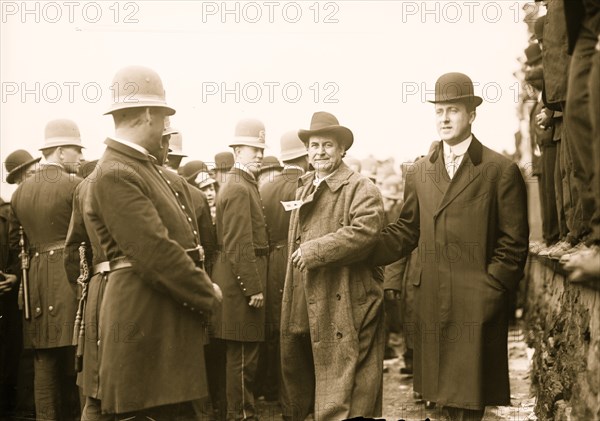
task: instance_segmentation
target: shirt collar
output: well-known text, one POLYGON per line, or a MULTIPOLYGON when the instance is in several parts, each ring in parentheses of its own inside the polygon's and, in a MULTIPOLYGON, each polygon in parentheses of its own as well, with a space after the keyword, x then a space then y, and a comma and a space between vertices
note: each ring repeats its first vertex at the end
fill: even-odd
POLYGON ((313 184, 317 187, 324 181, 331 177, 331 176, 337 172, 337 169, 333 171, 333 172, 322 178, 319 178, 315 170, 315 176, 313 182, 313 184))
POLYGON ((443 142, 444 154, 445 156, 449 156, 452 151, 456 157, 464 155, 467 151, 473 139, 472 133, 470 136, 461 142, 453 146, 448 145, 446 142, 443 142))

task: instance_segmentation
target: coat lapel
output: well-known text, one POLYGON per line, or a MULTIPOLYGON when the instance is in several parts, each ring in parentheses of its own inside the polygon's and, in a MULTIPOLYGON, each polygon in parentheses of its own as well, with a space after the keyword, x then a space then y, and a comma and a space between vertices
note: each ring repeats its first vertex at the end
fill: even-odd
MULTIPOLYGON (((435 213, 435 217, 446 208, 450 203, 456 199, 458 195, 480 176, 481 172, 480 165, 483 146, 473 135, 473 139, 469 148, 449 185, 439 206, 435 213)), ((445 168, 442 168, 444 175, 448 178, 445 168)), ((437 161, 442 161, 441 156, 437 161)))

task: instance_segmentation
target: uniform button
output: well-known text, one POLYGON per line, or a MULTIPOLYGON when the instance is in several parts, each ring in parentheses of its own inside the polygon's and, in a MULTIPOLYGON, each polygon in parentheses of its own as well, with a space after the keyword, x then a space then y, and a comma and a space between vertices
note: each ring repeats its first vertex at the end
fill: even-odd
POLYGON ((191 311, 195 311, 195 308, 193 307, 190 308, 191 311))
POLYGON ((172 183, 168 180, 167 179, 167 184, 171 185, 170 184, 172 183))
POLYGON ((50 305, 48 309, 50 310, 48 311, 53 311, 53 309, 54 309, 52 305, 50 305))
POLYGON ((39 256, 39 252, 37 252, 36 251, 35 256, 39 256))
POLYGON ((54 250, 51 250, 49 253, 49 255, 53 255, 54 254, 54 250))
POLYGON ((246 288, 243 288, 244 293, 246 290, 246 288))
POLYGON ((37 312, 35 313, 40 313, 41 312, 41 308, 39 307, 37 307, 35 311, 37 312))
POLYGON ((239 276, 237 276, 238 281, 240 279, 242 278, 239 276))
POLYGON ((192 219, 189 217, 187 218, 189 222, 192 222, 192 219))
POLYGON ((179 197, 179 193, 175 192, 175 196, 178 197, 179 197))
POLYGON ((183 305, 185 307, 189 306, 188 305, 188 303, 184 302, 183 305))
POLYGON ((283 290, 281 289, 278 291, 281 293, 283 293, 283 290))
POLYGON ((97 346, 100 346, 100 340, 97 341, 97 346))
POLYGON ((338 292, 338 294, 336 294, 336 297, 338 301, 341 300, 341 296, 338 292))
POLYGON ((185 210, 185 206, 183 205, 180 207, 184 210, 185 210))
POLYGON ((341 339, 343 336, 341 332, 337 332, 336 334, 336 338, 339 339, 341 339))
POLYGON ((193 231, 194 235, 197 235, 199 233, 195 230, 193 231))
POLYGON ((161 174, 163 174, 162 170, 157 171, 161 174))

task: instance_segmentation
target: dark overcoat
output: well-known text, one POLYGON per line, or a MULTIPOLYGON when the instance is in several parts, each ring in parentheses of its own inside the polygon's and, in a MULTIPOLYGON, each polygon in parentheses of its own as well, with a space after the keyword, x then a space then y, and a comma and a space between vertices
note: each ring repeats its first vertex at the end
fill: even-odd
POLYGON ((303 282, 297 288, 304 288, 315 374, 314 420, 345 419, 358 416, 371 417, 381 416, 384 342, 383 331, 383 287, 374 267, 365 259, 375 244, 384 220, 382 199, 377 188, 368 178, 354 172, 342 162, 336 172, 322 182, 313 194, 309 194, 315 175, 313 171, 300 178, 295 200, 303 200, 301 207, 292 211, 289 230, 290 256, 299 246, 307 269, 304 276, 294 275, 295 269, 288 260, 281 316, 281 341, 282 371, 292 407, 299 404, 294 401, 303 401, 308 391, 295 388, 294 361, 286 360, 290 347, 297 346, 293 338, 298 318, 292 300, 296 282, 303 282))
POLYGON ((248 305, 251 296, 262 292, 268 302, 266 291, 267 260, 268 244, 266 225, 257 184, 253 176, 239 168, 235 167, 226 176, 225 182, 221 185, 216 204, 217 241, 219 249, 213 268, 213 280, 222 288, 223 298, 221 310, 216 312, 214 320, 215 337, 234 341, 259 342, 264 340, 265 326, 265 307, 255 308, 248 305))
POLYGON ((179 178, 171 180, 165 176, 165 170, 155 165, 151 157, 109 138, 107 148, 94 171, 88 178, 95 181, 85 198, 85 219, 98 236, 103 251, 110 262, 129 261, 133 267, 112 270, 109 276, 100 313, 100 386, 99 395, 104 413, 121 413, 204 398, 207 390, 205 367, 202 351, 204 343, 205 320, 212 310, 214 295, 212 283, 206 273, 198 267, 185 250, 196 247, 198 242, 191 202, 186 186, 172 187, 179 178))
POLYGON ((73 326, 77 309, 77 284, 69 281, 66 275, 63 260, 64 245, 72 210, 72 201, 75 188, 81 182, 80 178, 66 172, 62 166, 55 164, 50 164, 42 167, 20 185, 14 193, 11 202, 12 208, 11 231, 18 231, 19 224, 23 226, 30 251, 30 258, 28 276, 31 319, 23 321, 24 337, 24 345, 28 348, 52 348, 72 345, 73 326))
POLYGON ((527 198, 524 181, 516 164, 486 147, 474 137, 453 179, 449 179, 444 164, 441 142, 425 157, 417 161, 408 171, 405 192, 405 202, 399 219, 385 228, 374 253, 376 263, 385 264, 407 255, 418 245, 417 272, 412 279, 415 295, 414 389, 427 400, 454 407, 482 408, 488 405, 510 405, 507 347, 509 297, 522 277, 528 246, 527 198))
POLYGON ((281 307, 288 255, 288 234, 291 211, 286 211, 281 202, 294 201, 298 180, 305 172, 299 168, 290 167, 285 169, 280 173, 275 175, 260 187, 260 194, 263 202, 268 231, 270 251, 267 274, 267 292, 268 298, 266 309, 266 321, 269 330, 280 332, 281 307))

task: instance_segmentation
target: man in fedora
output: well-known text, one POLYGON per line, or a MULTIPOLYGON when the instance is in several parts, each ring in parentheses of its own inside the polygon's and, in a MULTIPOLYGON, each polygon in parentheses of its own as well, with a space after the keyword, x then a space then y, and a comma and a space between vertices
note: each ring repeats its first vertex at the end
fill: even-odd
POLYGON ((437 129, 441 139, 424 158, 419 159, 407 171, 404 205, 398 220, 385 228, 372 255, 376 264, 388 264, 409 254, 418 246, 418 275, 412 279, 415 297, 414 366, 414 388, 424 399, 445 406, 451 420, 481 420, 486 405, 510 405, 507 345, 510 295, 522 277, 528 250, 527 196, 524 181, 516 164, 485 146, 472 134, 471 127, 482 99, 475 96, 471 79, 462 73, 449 73, 440 77, 436 84, 434 103, 437 129))
MULTIPOLYGON (((308 170, 307 151, 297 134, 297 129, 283 134, 280 140, 281 160, 283 164, 275 175, 269 176, 259 188, 261 197, 263 202, 269 237, 269 245, 270 249, 266 289, 267 289, 265 347, 262 357, 264 373, 263 380, 263 392, 266 400, 279 400, 281 378, 279 345, 280 339, 280 325, 283 290, 287 265, 288 251, 287 245, 290 213, 281 203, 294 202, 298 179, 308 170)), ((280 165, 278 160, 275 165, 280 165)))
MULTIPOLYGON (((18 239, 19 225, 23 228, 30 254, 28 275, 31 318, 23 321, 25 349, 34 349, 34 399, 38 419, 64 420, 79 416, 78 394, 73 366, 74 349, 71 345, 73 325, 77 307, 76 284, 69 282, 62 263, 63 250, 71 215, 73 192, 82 179, 75 175, 79 167, 82 146, 79 129, 73 121, 64 119, 50 121, 45 127, 45 142, 41 149, 46 161, 37 171, 22 182, 14 193, 11 202, 12 209, 11 230, 13 239, 18 239)), ((18 255, 21 247, 13 242, 12 247, 18 255)))
POLYGON ((299 130, 298 135, 307 149, 309 162, 314 169, 300 178, 294 202, 288 204, 291 214, 288 242, 290 246, 281 313, 281 365, 283 380, 283 419, 303 420, 312 411, 316 420, 346 419, 356 417, 379 417, 382 411, 384 332, 383 305, 383 285, 373 266, 365 259, 376 242, 377 236, 383 225, 383 209, 381 196, 376 186, 365 177, 352 170, 341 160, 353 143, 353 133, 347 127, 341 126, 335 116, 325 111, 313 114, 310 130, 299 130))
POLYGON ((222 289, 224 297, 221 310, 216 313, 214 320, 215 337, 224 340, 226 344, 226 382, 227 420, 246 420, 257 419, 253 396, 259 353, 259 345, 264 339, 266 279, 267 272, 268 240, 264 215, 256 178, 263 156, 265 145, 265 129, 263 123, 255 119, 243 119, 236 124, 234 139, 229 145, 233 150, 236 165, 227 173, 216 201, 216 220, 218 252, 213 268, 213 277, 222 289))
POLYGON ((204 333, 205 324, 220 293, 201 266, 198 233, 193 209, 185 181, 161 166, 168 147, 168 138, 164 135, 165 117, 176 113, 166 102, 162 81, 154 70, 140 66, 129 66, 117 72, 111 85, 120 87, 106 115, 112 115, 116 132, 105 141, 107 147, 95 170, 88 178, 92 181, 83 201, 86 227, 97 235, 110 270, 100 313, 100 340, 99 397, 103 413, 114 414, 115 419, 174 419, 193 416, 192 403, 207 397, 206 370, 201 350, 206 340, 204 333), (128 86, 138 87, 133 96, 128 86))

